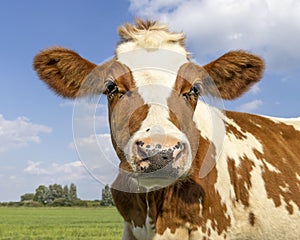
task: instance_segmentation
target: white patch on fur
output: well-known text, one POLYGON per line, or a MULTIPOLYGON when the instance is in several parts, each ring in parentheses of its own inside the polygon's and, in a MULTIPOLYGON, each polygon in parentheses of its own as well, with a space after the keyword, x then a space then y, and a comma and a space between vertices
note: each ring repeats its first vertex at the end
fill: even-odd
POLYGON ((245 135, 246 139, 238 139, 233 133, 227 132, 226 136, 227 134, 228 141, 225 142, 230 145, 228 146, 224 146, 224 150, 225 148, 227 156, 235 161, 237 167, 239 166, 241 159, 245 156, 249 158, 250 159, 257 159, 253 150, 257 150, 258 152, 263 153, 263 148, 260 142, 251 134, 247 132, 242 131, 242 130, 239 125, 236 124, 232 119, 226 118, 226 122, 236 128, 238 132, 239 132, 244 135, 245 135))
POLYGON ((283 123, 294 127, 295 130, 300 131, 300 117, 296 118, 277 118, 275 117, 263 116, 275 122, 276 123, 283 123))
POLYGON ((117 59, 121 62, 129 67, 133 71, 149 69, 159 69, 159 70, 173 73, 176 77, 178 70, 180 66, 188 61, 186 55, 177 52, 169 49, 159 49, 155 50, 139 49, 133 49, 130 51, 123 52, 117 54, 117 59))
POLYGON ((154 240, 189 240, 189 233, 187 228, 182 227, 178 228, 177 228, 173 234, 169 228, 168 227, 162 235, 156 233, 153 239, 154 240))
POLYGON ((149 222, 152 222, 152 220, 148 215, 146 218, 145 225, 142 227, 133 226, 135 225, 132 222, 132 231, 135 238, 139 240, 152 240, 155 234, 154 229, 153 231, 154 226, 149 222))
POLYGON ((205 236, 209 239, 218 240, 224 239, 222 232, 220 236, 217 231, 218 230, 214 230, 214 228, 212 226, 212 221, 209 219, 207 222, 206 227, 207 229, 206 234, 203 235, 205 236))
POLYGON ((300 177, 297 173, 296 176, 296 177, 300 182, 300 177))
POLYGON ((206 231, 207 232, 203 233, 202 228, 201 226, 197 228, 197 230, 191 232, 189 237, 188 240, 200 240, 204 239, 211 240, 222 240, 227 239, 229 238, 225 238, 226 233, 224 232, 219 235, 217 231, 212 227, 212 221, 209 219, 205 225, 206 231))
MULTIPOLYGON (((198 101, 193 118, 194 123, 195 122, 196 126, 200 131, 201 136, 214 144, 216 155, 214 156, 216 161, 218 161, 222 151, 225 134, 225 128, 223 120, 225 118, 224 114, 220 110, 205 103, 201 101, 198 101)), ((208 155, 202 165, 200 170, 199 177, 202 178, 206 176, 210 171, 214 165, 214 164, 207 162, 210 159, 208 155)))
POLYGON ((279 186, 279 187, 281 190, 282 191, 285 193, 290 193, 291 192, 290 189, 289 185, 285 184, 285 186, 279 186))
POLYGON ((146 196, 147 211, 147 215, 144 226, 142 228, 140 227, 136 227, 132 221, 132 225, 133 227, 132 229, 133 235, 134 235, 136 239, 141 240, 152 240, 155 234, 155 228, 154 224, 150 224, 154 222, 153 221, 149 216, 149 206, 148 197, 146 196))
POLYGON ((271 164, 264 160, 263 162, 264 162, 267 167, 269 171, 277 173, 281 173, 281 171, 271 164))

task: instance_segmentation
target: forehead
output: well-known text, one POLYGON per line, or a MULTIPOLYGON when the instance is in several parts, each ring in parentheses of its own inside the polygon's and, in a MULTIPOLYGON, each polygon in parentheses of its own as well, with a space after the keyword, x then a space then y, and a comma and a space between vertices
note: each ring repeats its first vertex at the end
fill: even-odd
POLYGON ((158 104, 167 105, 167 99, 170 95, 175 85, 177 73, 181 66, 188 61, 186 55, 166 49, 136 49, 126 52, 118 52, 117 57, 118 61, 126 65, 131 71, 134 83, 137 88, 139 93, 143 99, 145 103, 153 103, 158 104))
POLYGON ((116 57, 118 61, 124 64, 129 68, 132 73, 136 87, 140 88, 144 86, 155 88, 160 86, 164 86, 168 88, 173 88, 175 83, 176 77, 178 71, 182 65, 188 62, 188 55, 184 48, 177 44, 165 44, 164 48, 160 48, 156 49, 152 48, 139 48, 138 43, 134 42, 126 42, 119 45, 116 52, 116 57))

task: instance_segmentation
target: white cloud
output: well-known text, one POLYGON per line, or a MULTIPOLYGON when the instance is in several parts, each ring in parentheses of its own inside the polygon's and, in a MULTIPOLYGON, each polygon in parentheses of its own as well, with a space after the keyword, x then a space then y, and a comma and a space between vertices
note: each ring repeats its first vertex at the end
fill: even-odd
POLYGON ((111 142, 110 134, 95 134, 84 137, 75 138, 75 143, 71 142, 69 145, 70 148, 76 148, 80 159, 83 163, 88 169, 91 174, 100 182, 104 184, 108 183, 112 183, 118 173, 119 167, 118 169, 119 161, 111 142))
POLYGON ((53 130, 49 127, 44 125, 35 124, 31 122, 28 118, 24 117, 19 117, 14 120, 6 120, 0 113, 0 152, 4 152, 26 146, 30 143, 39 143, 41 140, 39 135, 42 133, 49 133, 53 130))
POLYGON ((61 107, 73 107, 74 105, 74 101, 69 100, 65 100, 58 105, 61 107))
POLYGON ((47 170, 40 167, 41 163, 42 162, 38 162, 28 161, 27 164, 26 168, 24 170, 25 173, 40 175, 41 174, 48 174, 49 172, 47 170))
POLYGON ((61 164, 57 163, 52 163, 51 165, 47 166, 43 166, 42 162, 40 162, 28 161, 26 166, 24 170, 24 173, 32 175, 39 175, 39 177, 43 177, 43 179, 47 179, 50 180, 52 179, 56 182, 62 182, 75 181, 83 179, 90 178, 90 177, 87 172, 82 163, 79 161, 70 162, 61 164))
POLYGON ((74 161, 62 163, 57 162, 53 163, 49 163, 46 161, 32 161, 22 162, 22 160, 14 166, 1 166, 0 171, 0 201, 18 201, 20 196, 25 193, 34 193, 36 188, 40 185, 45 185, 47 186, 55 183, 63 185, 72 183, 76 184, 79 197, 85 199, 99 199, 101 195, 101 189, 103 185, 93 179, 89 174, 86 169, 80 161, 74 161))
POLYGON ((201 62, 205 63, 212 58, 232 49, 241 49, 250 50, 263 56, 268 64, 267 69, 274 71, 287 71, 290 69, 297 69, 300 63, 300 50, 299 46, 300 38, 300 2, 292 0, 283 1, 277 0, 200 0, 175 1, 143 0, 130 0, 130 11, 137 16, 145 18, 156 19, 168 23, 173 30, 185 32, 188 38, 189 48, 201 58, 201 62))
POLYGON ((261 92, 261 90, 259 86, 259 84, 254 84, 256 85, 253 85, 249 91, 249 93, 254 94, 252 95, 256 95, 261 92))
POLYGON ((239 109, 237 110, 244 112, 250 112, 255 110, 263 104, 264 103, 260 100, 253 100, 253 101, 243 104, 237 108, 239 109))

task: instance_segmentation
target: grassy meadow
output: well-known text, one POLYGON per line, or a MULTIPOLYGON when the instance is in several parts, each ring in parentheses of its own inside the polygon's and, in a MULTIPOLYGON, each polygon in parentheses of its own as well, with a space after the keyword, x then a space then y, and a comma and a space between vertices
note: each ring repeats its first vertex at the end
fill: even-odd
POLYGON ((121 239, 123 224, 122 220, 115 208, 65 208, 45 208, 11 207, 0 207, 0 240, 74 240, 78 239, 93 240, 114 240, 121 239))

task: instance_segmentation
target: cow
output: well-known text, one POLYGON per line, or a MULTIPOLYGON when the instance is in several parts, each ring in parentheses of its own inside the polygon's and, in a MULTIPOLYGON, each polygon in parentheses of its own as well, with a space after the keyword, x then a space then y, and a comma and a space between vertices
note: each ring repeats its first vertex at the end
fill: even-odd
POLYGON ((223 110, 202 99, 210 96, 214 99, 232 100, 238 98, 262 78, 264 70, 264 61, 259 57, 243 50, 231 51, 202 67, 192 61, 190 54, 186 49, 184 33, 170 31, 167 25, 154 21, 136 19, 135 24, 126 23, 118 29, 120 39, 113 58, 99 65, 90 62, 71 50, 56 46, 43 50, 35 56, 33 66, 39 77, 59 96, 72 99, 103 94, 107 96, 108 110, 112 144, 120 160, 120 172, 112 186, 112 195, 117 208, 124 220, 123 240, 154 240, 255 239, 298 239, 300 235, 300 118, 284 119, 223 110))

